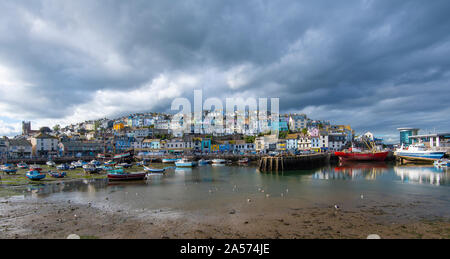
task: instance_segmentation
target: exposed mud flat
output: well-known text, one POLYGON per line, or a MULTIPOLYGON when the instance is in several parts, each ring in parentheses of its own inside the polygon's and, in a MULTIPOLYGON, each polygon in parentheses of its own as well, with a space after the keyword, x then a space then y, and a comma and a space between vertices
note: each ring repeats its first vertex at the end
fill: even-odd
POLYGON ((69 202, 32 201, 28 200, 19 201, 3 200, 0 204, 0 238, 28 238, 32 239, 51 238, 65 238, 71 234, 76 234, 84 238, 150 238, 190 239, 211 238, 267 238, 271 239, 316 238, 366 238, 370 234, 376 234, 384 238, 450 238, 450 219, 441 217, 411 218, 404 213, 404 206, 420 206, 420 204, 383 204, 364 206, 349 210, 332 207, 294 207, 290 205, 280 206, 274 211, 265 206, 232 206, 221 209, 207 210, 198 212, 184 211, 145 210, 139 211, 106 210, 94 207, 89 204, 76 204, 69 202))

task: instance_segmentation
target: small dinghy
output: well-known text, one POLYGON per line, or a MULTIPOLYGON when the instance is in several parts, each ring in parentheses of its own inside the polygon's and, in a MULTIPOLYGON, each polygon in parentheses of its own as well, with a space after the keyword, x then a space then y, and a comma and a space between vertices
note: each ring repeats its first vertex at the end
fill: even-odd
POLYGON ((41 171, 35 170, 30 170, 30 171, 26 173, 26 177, 31 180, 36 181, 38 181, 45 178, 46 176, 46 174, 39 172, 41 171))
POLYGON ((146 177, 146 173, 129 173, 125 172, 122 170, 112 170, 110 171, 109 171, 107 176, 109 180, 114 181, 125 181, 140 180, 144 180, 146 177))
POLYGON ((56 168, 59 170, 69 170, 70 168, 71 167, 67 164, 60 164, 62 165, 58 165, 56 168))
POLYGON ((49 162, 46 162, 47 166, 54 167, 56 165, 55 162, 51 161, 47 161, 49 162))
POLYGON ((17 167, 20 169, 28 169, 28 165, 26 163, 22 162, 18 164, 17 163, 17 167))
POLYGON ((10 164, 6 164, 1 167, 1 171, 2 171, 7 174, 14 174, 18 171, 15 167, 14 165, 10 164))
POLYGON ((66 176, 66 172, 55 172, 49 171, 48 173, 51 177, 56 178, 64 178, 66 176))
POLYGON ((147 172, 152 172, 161 173, 165 171, 165 168, 159 169, 155 168, 151 168, 144 166, 144 170, 147 172))

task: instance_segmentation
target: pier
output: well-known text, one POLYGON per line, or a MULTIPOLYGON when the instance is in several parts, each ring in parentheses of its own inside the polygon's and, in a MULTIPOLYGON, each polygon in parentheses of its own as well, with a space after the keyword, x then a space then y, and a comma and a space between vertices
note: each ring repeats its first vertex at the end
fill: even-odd
POLYGON ((321 166, 327 163, 330 159, 330 154, 326 153, 322 153, 318 154, 305 155, 293 156, 279 156, 271 157, 269 156, 263 157, 259 160, 258 167, 261 172, 277 172, 289 170, 293 170, 310 169, 316 167, 321 166))

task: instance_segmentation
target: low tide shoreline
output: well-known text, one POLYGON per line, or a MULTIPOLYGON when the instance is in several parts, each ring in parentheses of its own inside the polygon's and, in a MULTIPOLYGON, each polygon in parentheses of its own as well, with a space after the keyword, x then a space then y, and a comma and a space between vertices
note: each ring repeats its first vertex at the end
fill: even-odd
POLYGON ((202 217, 191 216, 189 211, 178 213, 178 217, 170 217, 170 212, 163 210, 149 211, 140 213, 120 210, 110 211, 95 207, 90 204, 78 204, 68 201, 51 202, 44 200, 13 200, 5 199, 0 202, 0 239, 17 238, 36 239, 47 238, 56 239, 65 238, 70 234, 76 234, 86 239, 122 238, 126 239, 133 238, 155 239, 164 238, 172 239, 247 238, 257 239, 264 238, 272 239, 335 238, 353 238, 364 239, 370 234, 377 234, 386 239, 395 238, 450 238, 450 219, 441 217, 408 219, 400 216, 401 207, 411 205, 400 205, 396 208, 389 204, 381 204, 374 206, 363 206, 357 209, 350 210, 319 206, 315 207, 297 207, 287 206, 281 211, 268 210, 264 208, 255 209, 240 207, 235 209, 225 208, 223 210, 202 212, 202 217))

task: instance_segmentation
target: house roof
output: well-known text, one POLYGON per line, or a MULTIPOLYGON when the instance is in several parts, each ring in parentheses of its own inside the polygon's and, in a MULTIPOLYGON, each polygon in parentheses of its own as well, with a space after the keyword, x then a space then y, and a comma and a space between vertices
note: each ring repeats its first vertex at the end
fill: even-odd
POLYGON ((32 146, 32 144, 28 141, 25 139, 10 139, 9 142, 10 145, 13 146, 32 146))
POLYGON ((50 134, 42 133, 42 132, 34 136, 34 138, 39 139, 59 139, 54 136, 48 135, 50 134))

